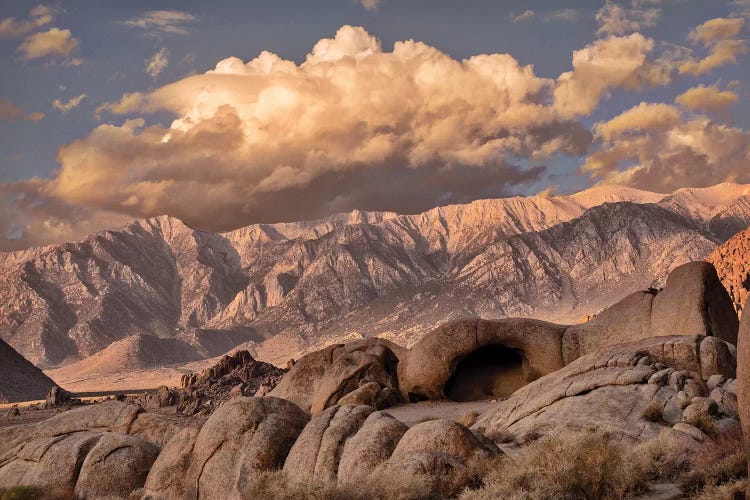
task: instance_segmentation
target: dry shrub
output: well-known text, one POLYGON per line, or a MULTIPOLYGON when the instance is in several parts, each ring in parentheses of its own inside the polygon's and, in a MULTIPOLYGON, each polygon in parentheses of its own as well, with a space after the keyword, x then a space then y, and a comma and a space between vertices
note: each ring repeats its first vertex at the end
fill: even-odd
POLYGON ((704 442, 701 447, 696 450, 691 454, 689 471, 681 478, 679 483, 682 490, 689 494, 697 494, 705 489, 724 485, 746 477, 747 473, 747 464, 741 430, 733 428, 733 430, 720 435, 715 439, 704 442))
POLYGON ((514 441, 514 436, 512 432, 507 428, 500 428, 489 432, 485 432, 485 435, 491 440, 496 443, 509 443, 514 441))
POLYGON ((390 484, 385 481, 361 481, 354 485, 343 486, 335 484, 312 481, 300 482, 292 481, 281 471, 269 471, 259 475, 252 485, 247 493, 247 497, 256 500, 388 500, 392 499, 407 500, 426 500, 431 497, 423 484, 402 485, 390 484))
POLYGON ((6 489, 0 489, 0 500, 71 500, 75 498, 72 491, 67 489, 44 490, 40 488, 27 486, 17 486, 6 489))
POLYGON ((480 413, 476 411, 469 411, 461 417, 456 420, 459 423, 465 426, 465 427, 469 427, 473 425, 476 421, 480 413))
POLYGON ((663 422, 663 409, 661 404, 654 400, 644 411, 642 417, 647 420, 656 423, 663 422))
POLYGON ((704 489, 701 493, 694 497, 694 500, 717 500, 740 499, 744 499, 747 486, 747 479, 743 479, 741 480, 735 481, 719 486, 712 486, 704 489))
POLYGON ((690 450, 683 444, 679 442, 671 441, 666 442, 660 439, 654 439, 634 448, 632 453, 634 461, 637 460, 646 477, 651 480, 657 480, 676 481, 690 466, 690 450))
POLYGON ((629 451, 603 433, 583 432, 548 436, 538 440, 526 447, 513 459, 505 457, 499 460, 485 478, 483 488, 476 490, 464 491, 461 500, 506 499, 530 498, 535 499, 586 499, 590 500, 616 498, 622 498, 629 494, 645 491, 644 475, 638 461, 632 459, 629 451))

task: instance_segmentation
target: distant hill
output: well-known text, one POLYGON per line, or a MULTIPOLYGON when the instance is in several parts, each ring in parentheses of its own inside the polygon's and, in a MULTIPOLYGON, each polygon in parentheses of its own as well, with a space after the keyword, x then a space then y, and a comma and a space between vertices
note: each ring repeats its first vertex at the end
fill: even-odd
POLYGON ((0 403, 4 403, 44 399, 51 388, 56 384, 41 371, 2 340, 0 340, 0 403))

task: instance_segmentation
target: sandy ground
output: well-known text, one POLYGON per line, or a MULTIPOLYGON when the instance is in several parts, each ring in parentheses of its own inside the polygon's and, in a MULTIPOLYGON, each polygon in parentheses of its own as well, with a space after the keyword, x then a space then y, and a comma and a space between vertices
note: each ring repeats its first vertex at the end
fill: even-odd
POLYGON ((412 426, 421 421, 433 419, 450 419, 457 420, 471 412, 482 413, 496 403, 491 400, 485 401, 460 402, 444 401, 427 401, 410 404, 406 404, 389 408, 384 410, 395 418, 410 426, 412 426))

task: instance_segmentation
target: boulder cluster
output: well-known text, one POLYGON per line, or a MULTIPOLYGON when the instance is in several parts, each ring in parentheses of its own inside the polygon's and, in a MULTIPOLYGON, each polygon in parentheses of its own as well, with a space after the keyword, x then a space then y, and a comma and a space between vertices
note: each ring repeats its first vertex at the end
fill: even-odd
POLYGON ((451 323, 434 331, 409 350, 377 337, 333 346, 304 356, 288 370, 272 369, 241 351, 200 375, 184 377, 182 389, 162 388, 139 405, 116 400, 69 410, 37 424, 0 429, 0 489, 18 485, 34 486, 83 498, 218 499, 251 497, 259 479, 270 471, 281 471, 291 483, 365 487, 372 482, 400 485, 419 485, 422 496, 454 494, 472 482, 481 465, 505 454, 500 448, 510 443, 523 444, 560 429, 598 429, 625 442, 640 443, 657 439, 692 446, 739 426, 738 411, 750 421, 745 372, 750 361, 750 316, 745 316, 740 337, 738 380, 737 322, 731 302, 708 263, 696 263, 676 269, 663 292, 649 291, 627 297, 586 325, 572 327, 522 319, 490 321, 472 319, 451 323), (504 347, 503 365, 492 376, 519 375, 524 385, 507 395, 486 394, 499 399, 472 423, 433 418, 409 426, 388 412, 389 407, 426 399, 441 400, 462 369, 479 378, 486 372, 465 365, 477 351, 492 346, 504 347), (197 399, 213 401, 201 419, 184 405, 197 399), (183 411, 170 414, 147 409, 174 404, 183 411))

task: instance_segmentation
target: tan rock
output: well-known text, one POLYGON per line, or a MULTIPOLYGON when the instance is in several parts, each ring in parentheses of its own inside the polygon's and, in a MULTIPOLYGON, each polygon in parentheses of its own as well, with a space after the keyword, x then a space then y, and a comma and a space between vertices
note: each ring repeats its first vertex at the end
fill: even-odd
POLYGON ((284 464, 283 470, 292 481, 299 482, 315 481, 326 482, 337 482, 339 464, 346 441, 357 432, 374 409, 367 406, 353 406, 347 405, 331 407, 321 412, 311 420, 294 444, 284 464))
POLYGON ((406 425, 385 412, 373 412, 366 419, 359 430, 345 442, 338 469, 338 484, 360 484, 381 464, 388 460, 395 449, 399 441, 408 429, 406 425))
POLYGON ((143 486, 150 469, 159 452, 159 448, 140 438, 118 433, 104 433, 88 454, 83 462, 74 492, 75 496, 84 500, 111 497, 127 498, 134 491, 143 486))
MULTIPOLYGON (((746 314, 750 307, 750 299, 745 305, 739 333, 739 337, 737 349, 737 386, 738 412, 742 427, 746 452, 750 459, 750 314, 746 314)), ((747 496, 750 497, 750 486, 748 486, 747 496)), ((750 460, 748 460, 749 473, 750 471, 750 460)))
POLYGON ((185 431, 175 436, 165 448, 166 456, 157 460, 146 482, 146 493, 155 498, 166 496, 177 498, 220 499, 242 497, 258 472, 274 469, 282 465, 290 448, 307 422, 309 418, 301 409, 288 401, 273 397, 253 398, 239 397, 226 402, 213 413, 195 437, 193 431, 185 431))

